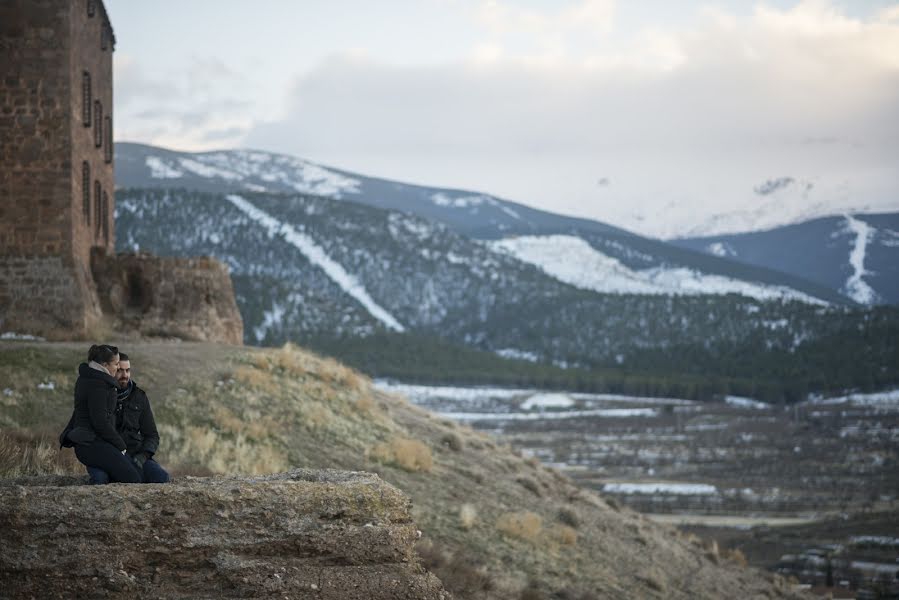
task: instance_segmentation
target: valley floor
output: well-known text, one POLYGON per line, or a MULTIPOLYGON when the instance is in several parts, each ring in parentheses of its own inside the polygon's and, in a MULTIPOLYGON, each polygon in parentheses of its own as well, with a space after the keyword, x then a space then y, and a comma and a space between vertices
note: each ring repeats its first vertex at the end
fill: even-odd
POLYGON ((660 521, 743 552, 751 564, 819 586, 829 582, 838 587, 884 590, 896 585, 899 568, 899 443, 899 393, 891 393, 815 400, 789 407, 771 406, 745 398, 727 397, 711 404, 675 399, 551 392, 529 389, 412 386, 380 381, 381 388, 405 394, 417 404, 495 435, 524 452, 561 469, 580 484, 660 521))

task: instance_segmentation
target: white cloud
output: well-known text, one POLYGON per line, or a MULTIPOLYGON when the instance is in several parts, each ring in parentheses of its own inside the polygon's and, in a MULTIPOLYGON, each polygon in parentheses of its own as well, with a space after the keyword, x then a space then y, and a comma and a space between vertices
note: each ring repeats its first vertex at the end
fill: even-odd
POLYGON ((116 139, 138 141, 188 150, 203 150, 239 145, 253 125, 252 102, 245 77, 219 59, 197 58, 185 61, 181 68, 164 74, 151 71, 129 54, 117 54, 114 64, 116 127, 116 139))
POLYGON ((795 214, 820 206, 897 205, 899 181, 894 168, 899 148, 899 5, 865 17, 852 17, 821 0, 805 0, 786 10, 763 4, 743 15, 708 6, 687 23, 674 26, 644 20, 638 29, 625 31, 617 20, 624 7, 607 0, 576 0, 540 10, 509 1, 442 1, 434 8, 465 13, 472 29, 463 35, 468 55, 443 64, 389 63, 371 49, 337 53, 310 71, 293 77, 282 119, 259 109, 250 76, 229 65, 194 61, 165 78, 150 75, 117 54, 116 78, 152 92, 150 102, 116 91, 131 119, 117 121, 135 139, 193 149, 234 144, 277 150, 380 176, 489 191, 537 206, 598 218, 649 233, 668 235, 692 219, 740 209, 759 201, 752 188, 780 176, 814 183, 812 193, 796 198, 795 214), (139 103, 162 112, 155 119, 137 118, 139 103), (616 182, 611 186, 598 186, 600 177, 616 182))

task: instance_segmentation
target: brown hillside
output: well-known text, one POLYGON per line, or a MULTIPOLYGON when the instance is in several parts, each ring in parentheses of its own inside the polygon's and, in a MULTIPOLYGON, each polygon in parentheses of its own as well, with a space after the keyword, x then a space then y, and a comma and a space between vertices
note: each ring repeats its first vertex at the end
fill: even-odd
MULTIPOLYGON (((635 512, 611 505, 592 492, 582 490, 558 472, 521 457, 496 440, 428 413, 399 398, 375 391, 367 378, 341 365, 292 346, 276 350, 187 343, 142 343, 131 346, 119 343, 131 355, 136 381, 148 391, 162 436, 159 461, 177 474, 261 474, 297 467, 372 471, 413 498, 412 517, 424 533, 417 550, 456 598, 518 599, 557 598, 792 598, 785 581, 741 566, 714 548, 706 548, 672 528, 651 523, 635 512)), ((70 414, 75 368, 88 348, 86 344, 4 342, 0 348, 0 476, 80 471, 67 450, 58 455, 52 442, 70 414)))

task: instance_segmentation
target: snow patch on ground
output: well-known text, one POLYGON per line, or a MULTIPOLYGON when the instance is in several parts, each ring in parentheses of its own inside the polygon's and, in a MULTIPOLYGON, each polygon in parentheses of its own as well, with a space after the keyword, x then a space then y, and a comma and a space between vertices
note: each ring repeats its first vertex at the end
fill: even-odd
POLYGON ((603 491, 608 493, 627 494, 658 494, 681 495, 717 495, 718 491, 715 486, 706 484, 676 483, 670 483, 659 482, 655 483, 606 483, 603 487, 603 491))
MULTIPOLYGON (((498 349, 495 354, 507 359, 523 360, 531 362, 538 362, 539 358, 537 354, 527 351, 512 348, 498 349)), ((451 259, 450 262, 454 262, 451 259)))
POLYGON ((735 293, 760 300, 789 299, 824 305, 823 301, 786 287, 755 284, 716 275, 708 275, 685 268, 668 268, 658 267, 642 270, 632 270, 619 261, 598 251, 580 237, 563 235, 545 236, 524 236, 491 242, 489 246, 496 251, 505 253, 525 262, 534 264, 552 277, 576 287, 602 293, 698 295, 735 293))
POLYGON ((848 404, 858 406, 894 406, 899 407, 899 389, 867 394, 861 394, 857 393, 836 397, 825 398, 821 397, 811 397, 807 402, 808 404, 819 405, 831 405, 848 404))
MULTIPOLYGON (((533 389, 490 387, 470 387, 436 386, 405 384, 389 380, 379 379, 374 381, 375 386, 380 390, 405 396, 414 402, 420 402, 436 399, 447 400, 461 404, 470 403, 488 399, 506 400, 518 398, 525 398, 542 393, 557 393, 533 389)), ((606 403, 621 403, 664 406, 664 405, 691 406, 697 405, 696 401, 674 398, 631 396, 616 394, 598 394, 573 392, 565 394, 573 399, 595 404, 606 403)))
POLYGON ((152 178, 181 178, 187 172, 206 178, 218 178, 231 182, 241 182, 243 188, 256 192, 270 191, 266 183, 279 183, 298 192, 340 198, 344 195, 360 193, 360 181, 337 173, 319 165, 289 156, 252 151, 236 150, 232 151, 193 154, 168 161, 156 156, 149 156, 144 160, 152 178))
POLYGON ((523 410, 528 410, 554 408, 568 408, 574 405, 574 400, 565 394, 553 393, 542 393, 533 395, 523 402, 520 407, 523 410))
POLYGON ((726 404, 733 406, 742 408, 763 409, 767 409, 771 407, 763 402, 762 402, 749 398, 737 396, 726 396, 725 399, 726 404))
POLYGON ((280 324, 286 312, 284 308, 275 301, 272 306, 271 310, 264 311, 262 323, 258 326, 254 328, 254 334, 258 343, 261 343, 264 339, 267 332, 275 326, 280 324))
POLYGON ((863 536, 853 536, 849 538, 850 544, 857 545, 894 546, 899 547, 899 538, 894 537, 865 535, 863 536))
POLYGON ((183 173, 172 166, 164 162, 161 158, 154 156, 147 156, 145 159, 145 164, 150 170, 150 177, 158 179, 175 179, 183 177, 183 173))
POLYGON ((42 390, 55 390, 55 383, 51 381, 47 382, 45 382, 37 384, 37 389, 42 390))
POLYGON ((0 335, 0 340, 12 340, 35 341, 45 341, 45 338, 28 334, 21 334, 14 332, 5 332, 0 335))
POLYGON ((715 242, 707 245, 707 251, 712 254, 716 256, 723 257, 736 256, 736 252, 732 248, 731 246, 725 243, 721 242, 715 242))
POLYGON ((505 213, 514 218, 520 220, 521 218, 519 214, 515 211, 512 209, 505 206, 500 206, 501 210, 505 213))
POLYGON ((634 417, 652 417, 657 416, 658 410, 650 408, 614 408, 610 409, 597 409, 542 412, 437 412, 440 416, 454 420, 466 422, 477 421, 512 421, 535 420, 558 420, 589 417, 623 418, 634 417))
POLYGON ((338 263, 329 257, 324 250, 313 241, 309 236, 299 232, 288 224, 279 221, 243 198, 234 194, 226 196, 228 200, 251 219, 267 229, 270 236, 282 236, 285 241, 298 249, 312 263, 320 268, 346 293, 356 300, 376 319, 380 321, 390 329, 401 332, 405 329, 394 316, 374 301, 361 283, 338 263))
POLYGON ((872 274, 864 268, 867 245, 872 239, 876 230, 871 227, 865 222, 850 215, 845 215, 847 231, 855 234, 856 238, 849 259, 853 272, 843 288, 843 292, 857 302, 868 305, 875 303, 878 299, 878 295, 862 278, 867 274, 872 274))
POLYGON ((229 181, 233 181, 242 179, 241 175, 232 171, 209 165, 192 159, 184 158, 179 158, 180 165, 186 170, 206 178, 218 177, 229 181))

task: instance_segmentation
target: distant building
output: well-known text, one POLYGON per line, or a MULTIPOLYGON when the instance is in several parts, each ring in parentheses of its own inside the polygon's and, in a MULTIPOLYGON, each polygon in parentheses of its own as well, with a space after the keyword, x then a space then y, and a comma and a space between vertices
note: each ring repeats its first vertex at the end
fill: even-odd
POLYGON ((113 55, 116 39, 102 0, 0 0, 0 332, 36 335, 54 339, 103 338, 112 327, 127 335, 141 335, 242 343, 243 327, 226 266, 215 259, 168 258, 115 254, 113 143, 113 55))
POLYGON ((4 0, 0 5, 0 219, 0 331, 9 331, 12 326, 28 332, 63 338, 88 330, 101 317, 90 271, 90 253, 96 246, 111 254, 114 250, 113 97, 112 55, 116 40, 102 0, 4 0))

